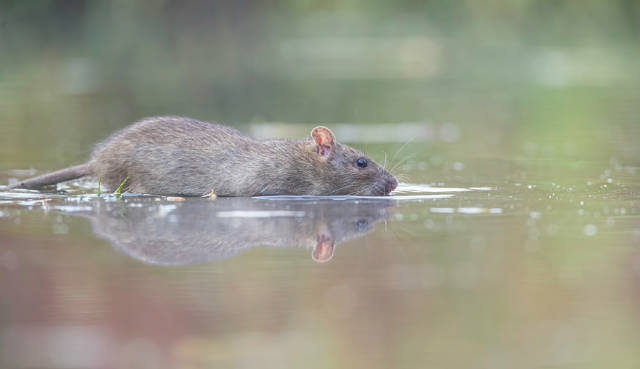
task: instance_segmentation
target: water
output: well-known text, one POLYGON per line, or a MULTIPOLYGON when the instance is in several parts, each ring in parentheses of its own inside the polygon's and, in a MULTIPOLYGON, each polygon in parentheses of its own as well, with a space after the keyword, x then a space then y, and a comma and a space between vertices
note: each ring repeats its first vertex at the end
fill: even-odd
MULTIPOLYGON (((637 161, 593 160, 578 163, 528 159, 500 160, 442 156, 439 166, 419 154, 404 165, 411 183, 401 182, 397 190, 388 198, 351 197, 177 198, 153 196, 98 194, 95 180, 74 181, 49 192, 24 191, 0 192, 0 269, 2 273, 3 361, 10 366, 78 367, 125 366, 120 360, 143 362, 152 367, 175 367, 198 364, 231 366, 267 362, 293 366, 317 359, 317 367, 348 361, 357 367, 413 367, 418 363, 437 363, 443 367, 598 367, 610 364, 637 365, 637 292, 640 281, 640 184, 637 161), (428 184, 417 182, 428 178, 441 179, 428 184)), ((32 173, 11 171, 4 177, 21 177, 32 173)), ((411 144, 402 150, 420 152, 411 144)))
POLYGON ((166 2, 108 3, 88 1, 0 5, 0 185, 85 161, 94 143, 141 117, 172 114, 222 122, 258 137, 307 137, 315 124, 330 126, 339 141, 355 146, 391 169, 401 183, 390 198, 340 197, 186 198, 98 193, 98 182, 91 177, 42 191, 0 191, 0 368, 479 368, 640 368, 640 97, 637 5, 630 1, 586 1, 543 5, 533 1, 479 3, 430 1, 303 3, 267 2, 166 2))

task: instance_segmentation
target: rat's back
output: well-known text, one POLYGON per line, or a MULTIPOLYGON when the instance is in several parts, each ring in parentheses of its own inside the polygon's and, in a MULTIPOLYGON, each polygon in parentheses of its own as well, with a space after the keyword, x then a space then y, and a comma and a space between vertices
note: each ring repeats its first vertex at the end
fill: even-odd
POLYGON ((147 118, 115 133, 94 148, 89 165, 94 173, 107 188, 114 189, 126 180, 125 188, 130 192, 149 193, 178 194, 190 196, 202 195, 213 189, 224 192, 225 183, 223 174, 234 161, 234 154, 238 149, 251 146, 251 138, 232 128, 182 117, 171 116, 147 118))

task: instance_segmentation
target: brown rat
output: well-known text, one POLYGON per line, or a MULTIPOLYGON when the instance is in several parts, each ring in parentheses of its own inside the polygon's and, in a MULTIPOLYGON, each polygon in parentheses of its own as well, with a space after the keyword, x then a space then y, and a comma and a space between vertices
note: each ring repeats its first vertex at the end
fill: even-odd
POLYGON ((397 181, 387 170, 360 152, 346 145, 338 143, 333 134, 328 128, 320 126, 313 128, 310 140, 290 140, 280 139, 256 140, 232 128, 188 118, 171 116, 147 118, 117 132, 96 146, 88 162, 23 181, 8 187, 13 188, 35 188, 89 175, 99 177, 106 188, 115 189, 126 179, 125 189, 132 192, 165 195, 174 194, 188 196, 200 196, 208 193, 213 189, 218 196, 301 195, 387 195, 397 187, 397 181))

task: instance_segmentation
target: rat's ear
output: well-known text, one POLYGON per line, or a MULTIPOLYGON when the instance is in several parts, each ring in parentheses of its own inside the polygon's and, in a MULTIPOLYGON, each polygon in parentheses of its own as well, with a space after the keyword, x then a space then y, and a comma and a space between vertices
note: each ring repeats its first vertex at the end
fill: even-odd
POLYGON ((317 146, 317 151, 320 156, 325 160, 331 157, 334 151, 335 147, 335 137, 333 133, 327 128, 323 126, 317 126, 311 131, 311 135, 315 142, 317 146))
POLYGON ((326 262, 332 259, 334 253, 335 245, 335 240, 330 236, 326 234, 322 233, 317 235, 317 242, 312 252, 312 259, 317 262, 322 263, 326 262))

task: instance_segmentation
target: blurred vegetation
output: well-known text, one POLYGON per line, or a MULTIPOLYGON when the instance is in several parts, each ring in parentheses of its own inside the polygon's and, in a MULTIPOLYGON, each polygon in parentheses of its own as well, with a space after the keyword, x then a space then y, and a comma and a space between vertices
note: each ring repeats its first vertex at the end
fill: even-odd
MULTIPOLYGON (((143 1, 52 0, 14 1, 0 3, 0 126, 2 167, 50 168, 85 159, 91 145, 117 129, 146 115, 176 114, 240 125, 252 122, 273 121, 316 123, 354 122, 358 123, 449 122, 461 127, 463 139, 479 127, 497 138, 483 146, 515 147, 517 153, 526 142, 552 128, 558 137, 577 137, 584 129, 605 128, 613 124, 628 130, 640 114, 637 67, 640 24, 639 1, 567 1, 493 0, 488 2, 466 1, 238 1, 228 2, 155 0, 143 1)), ((574 144, 587 150, 597 150, 588 139, 574 144)))

